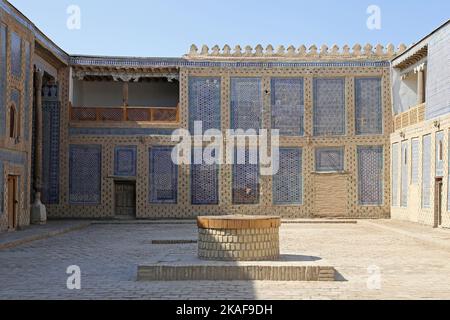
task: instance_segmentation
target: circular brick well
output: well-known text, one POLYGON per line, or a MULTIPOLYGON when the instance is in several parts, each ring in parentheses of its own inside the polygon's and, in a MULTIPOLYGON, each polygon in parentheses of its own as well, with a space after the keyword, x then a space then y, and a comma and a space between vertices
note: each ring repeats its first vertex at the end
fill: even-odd
POLYGON ((280 217, 258 216, 224 216, 214 217, 198 217, 197 221, 199 230, 198 251, 199 258, 205 260, 230 261, 271 261, 278 260, 280 256, 279 237, 279 230, 281 223, 280 217))

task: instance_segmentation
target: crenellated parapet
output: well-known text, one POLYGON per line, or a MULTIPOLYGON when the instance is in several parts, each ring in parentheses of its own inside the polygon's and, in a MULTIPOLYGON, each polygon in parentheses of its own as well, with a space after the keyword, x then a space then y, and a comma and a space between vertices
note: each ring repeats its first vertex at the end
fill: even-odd
POLYGON ((275 48, 269 44, 265 49, 261 44, 255 47, 247 46, 243 48, 237 44, 233 49, 228 44, 221 48, 217 45, 210 48, 205 44, 199 49, 196 45, 192 45, 189 52, 185 57, 188 59, 227 59, 231 60, 236 59, 247 59, 249 58, 257 60, 262 59, 284 59, 288 60, 295 59, 309 60, 325 59, 369 59, 380 60, 390 59, 403 52, 407 49, 407 45, 401 44, 396 48, 393 44, 389 44, 385 47, 380 44, 374 46, 367 44, 363 46, 357 43, 351 47, 345 44, 342 48, 336 45, 330 47, 323 45, 319 47, 313 45, 308 48, 304 45, 296 47, 292 45, 288 47, 282 46, 275 48))

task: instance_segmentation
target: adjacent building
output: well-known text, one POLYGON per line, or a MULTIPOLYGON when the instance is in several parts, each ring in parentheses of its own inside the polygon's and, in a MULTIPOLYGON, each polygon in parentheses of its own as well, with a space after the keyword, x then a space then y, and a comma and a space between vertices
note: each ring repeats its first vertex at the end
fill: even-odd
MULTIPOLYGON (((0 161, 0 230, 13 229, 30 224, 30 216, 37 224, 47 216, 51 218, 102 218, 187 219, 198 215, 245 214, 279 215, 286 218, 387 218, 391 216, 432 224, 427 212, 433 212, 435 189, 440 177, 442 194, 448 192, 447 137, 445 112, 449 109, 448 23, 412 48, 376 45, 333 47, 238 47, 191 47, 190 52, 181 58, 150 58, 71 56, 60 49, 9 3, 2 0, 0 4, 0 161), (185 129, 194 134, 195 121, 201 121, 204 130, 217 129, 225 133, 227 129, 278 129, 280 133, 280 170, 273 176, 261 176, 259 161, 242 164, 174 164, 171 155, 175 143, 172 139, 173 130, 185 129), (428 210, 415 203, 428 192, 428 210), (442 141, 441 151, 434 148, 442 141), (402 161, 406 150, 408 161, 402 161), (421 159, 426 153, 431 159, 421 159)), ((235 147, 250 161, 252 145, 238 143, 235 147)), ((445 212, 440 219, 442 225, 449 225, 450 216, 445 212)), ((192 153, 204 151, 205 145, 193 146, 192 153)))

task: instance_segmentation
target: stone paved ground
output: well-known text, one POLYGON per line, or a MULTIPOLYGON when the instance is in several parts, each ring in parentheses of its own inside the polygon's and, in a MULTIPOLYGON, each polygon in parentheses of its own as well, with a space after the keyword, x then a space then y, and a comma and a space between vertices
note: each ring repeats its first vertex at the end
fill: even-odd
MULTIPOLYGON (((0 250, 0 299, 157 299, 418 299, 450 299, 450 248, 422 240, 427 237, 450 243, 450 231, 438 230, 414 225, 411 229, 421 235, 421 239, 385 228, 391 226, 389 222, 362 222, 356 225, 342 224, 285 224, 281 230, 281 245, 283 254, 296 254, 320 257, 333 264, 345 280, 331 283, 317 282, 135 282, 137 265, 158 256, 163 257, 169 254, 195 253, 196 245, 150 245, 152 239, 194 239, 196 235, 195 224, 174 225, 156 225, 150 224, 128 225, 93 225, 85 229, 55 237, 26 244, 15 248, 0 250), (82 291, 71 291, 66 288, 66 268, 71 265, 80 265, 82 273, 82 291), (371 290, 366 286, 369 276, 368 267, 373 265, 379 267, 381 278, 381 290, 371 290)), ((395 223, 393 227, 408 231, 409 224, 395 223)))

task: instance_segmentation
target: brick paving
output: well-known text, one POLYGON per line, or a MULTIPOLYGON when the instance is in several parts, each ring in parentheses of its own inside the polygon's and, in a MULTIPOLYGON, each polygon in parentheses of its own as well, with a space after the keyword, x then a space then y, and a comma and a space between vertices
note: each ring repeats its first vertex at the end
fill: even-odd
POLYGON ((450 299, 450 249, 445 245, 438 245, 440 241, 449 243, 450 230, 434 230, 427 227, 387 221, 362 221, 356 224, 286 224, 281 227, 281 250, 283 254, 304 255, 325 259, 338 269, 341 281, 333 282, 216 282, 136 282, 137 265, 148 261, 163 260, 170 255, 183 255, 187 253, 196 254, 196 244, 152 245, 151 241, 172 239, 183 240, 196 239, 196 227, 192 224, 94 224, 84 229, 6 249, 0 250, 0 299, 203 299, 433 299, 450 299), (81 290, 68 290, 66 286, 66 268, 72 265, 79 265, 82 273, 81 290), (368 289, 368 281, 372 286, 378 269, 380 276, 380 289, 368 289))

